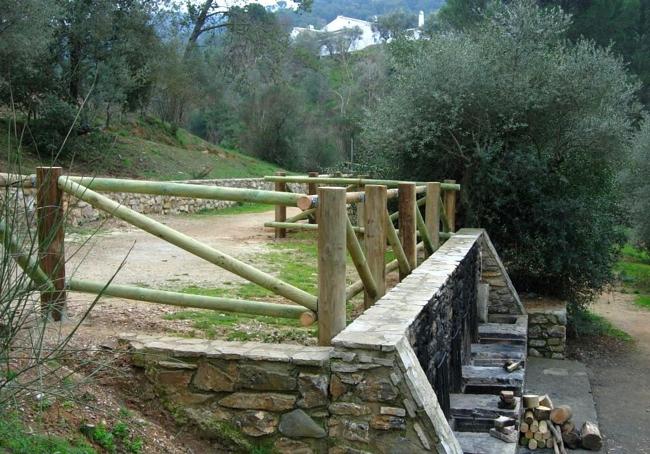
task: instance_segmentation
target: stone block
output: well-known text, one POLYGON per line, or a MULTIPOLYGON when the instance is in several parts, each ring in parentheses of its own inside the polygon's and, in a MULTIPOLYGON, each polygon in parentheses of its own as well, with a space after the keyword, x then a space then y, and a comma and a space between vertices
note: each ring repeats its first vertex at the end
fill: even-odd
POLYGON ((327 405, 328 401, 328 393, 329 381, 327 376, 323 375, 300 373, 298 380, 298 387, 301 397, 298 402, 299 407, 310 408, 327 405))
POLYGON ((237 425, 244 434, 254 437, 259 437, 269 435, 275 432, 278 426, 278 417, 272 413, 264 411, 245 411, 237 415, 235 419, 237 425))
POLYGON ((237 364, 233 361, 223 361, 218 363, 205 362, 201 362, 195 375, 192 383, 197 389, 209 391, 226 392, 235 390, 235 382, 237 378, 237 364))
POLYGON ((284 437, 279 437, 275 442, 273 447, 275 451, 280 454, 313 454, 314 450, 307 443, 292 439, 284 437))
POLYGON ((402 430, 406 428, 405 418, 389 415, 376 415, 371 419, 370 425, 373 429, 380 430, 402 430))
POLYGON ((300 409, 296 409, 288 413, 283 414, 280 419, 279 431, 284 435, 291 438, 324 438, 327 434, 323 427, 316 423, 310 416, 300 409))
POLYGON ((297 389, 297 382, 292 365, 281 363, 266 363, 260 362, 250 363, 246 362, 239 365, 239 370, 237 386, 246 389, 269 391, 292 391, 297 389))
POLYGON ((390 401, 396 398, 398 394, 396 389, 389 379, 379 376, 377 377, 369 377, 359 383, 356 391, 359 397, 364 401, 375 402, 384 401, 382 402, 390 401))
POLYGON ((566 336, 566 327, 562 325, 555 325, 553 326, 547 330, 549 338, 550 337, 561 338, 565 338, 566 336))
POLYGON ((292 395, 273 393, 251 393, 237 392, 220 399, 219 404, 225 407, 241 409, 250 409, 272 411, 285 411, 294 408, 296 401, 296 396, 292 395))
POLYGON ((394 416, 403 417, 406 415, 406 411, 404 408, 396 407, 381 407, 380 410, 380 414, 383 415, 387 415, 394 416))
POLYGON ((359 416, 367 415, 371 413, 370 407, 366 405, 349 402, 339 402, 330 404, 328 408, 331 413, 336 415, 359 416))
POLYGON ((529 346, 534 347, 544 347, 547 345, 547 341, 544 339, 530 339, 528 343, 529 346))
POLYGON ((335 399, 339 398, 341 396, 346 393, 348 389, 345 383, 341 380, 339 376, 335 374, 332 374, 329 387, 331 396, 335 399))
POLYGON ((343 439, 354 442, 369 443, 370 440, 369 435, 369 424, 366 422, 357 422, 344 419, 334 418, 334 417, 329 420, 329 437, 343 439))

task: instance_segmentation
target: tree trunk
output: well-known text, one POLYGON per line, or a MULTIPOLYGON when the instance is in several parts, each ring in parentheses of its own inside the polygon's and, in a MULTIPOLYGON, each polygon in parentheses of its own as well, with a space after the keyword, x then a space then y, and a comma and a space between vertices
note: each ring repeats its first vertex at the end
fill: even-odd
POLYGON ((213 5, 214 1, 212 0, 205 0, 201 7, 190 36, 188 42, 185 52, 185 56, 187 57, 192 48, 195 46, 198 39, 202 33, 207 19, 208 18, 208 14, 213 5))

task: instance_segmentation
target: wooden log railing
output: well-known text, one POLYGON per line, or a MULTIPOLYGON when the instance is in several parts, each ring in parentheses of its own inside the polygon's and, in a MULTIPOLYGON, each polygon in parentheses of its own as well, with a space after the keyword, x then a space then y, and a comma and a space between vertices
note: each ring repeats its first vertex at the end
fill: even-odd
POLYGON ((346 326, 346 302, 364 291, 364 307, 368 308, 384 295, 386 290, 386 274, 398 270, 401 280, 416 268, 418 252, 424 251, 426 257, 435 252, 441 241, 452 236, 455 227, 456 193, 461 187, 453 181, 421 183, 342 177, 319 177, 316 173, 305 178, 280 175, 265 178, 276 183, 274 191, 204 186, 193 184, 61 176, 61 168, 38 168, 37 177, 0 175, 0 186, 37 187, 37 216, 39 223, 39 261, 19 252, 17 244, 4 222, 0 221, 0 239, 40 290, 42 304, 56 320, 63 313, 66 291, 99 294, 154 303, 299 319, 304 326, 319 321, 319 343, 326 346, 346 326), (63 247, 62 196, 64 192, 260 286, 298 305, 292 305, 196 295, 79 279, 66 279, 63 247), (289 229, 318 231, 318 296, 313 295, 114 201, 96 191, 137 193, 270 204, 276 206, 276 221, 264 224, 274 229, 282 239, 289 229), (345 252, 349 253, 360 279, 346 287, 345 252), (352 225, 346 207, 352 203, 361 204, 359 226, 352 225), (308 183, 308 194, 287 192, 288 182, 308 183), (398 198, 398 212, 391 214, 387 209, 388 200, 398 198), (286 218, 286 206, 300 207, 302 213, 286 218), (392 250, 395 259, 385 263, 387 245, 392 250), (325 187, 326 183, 348 187, 325 187), (395 229, 394 221, 399 221, 399 229, 395 229), (425 194, 418 201, 417 194, 425 194))

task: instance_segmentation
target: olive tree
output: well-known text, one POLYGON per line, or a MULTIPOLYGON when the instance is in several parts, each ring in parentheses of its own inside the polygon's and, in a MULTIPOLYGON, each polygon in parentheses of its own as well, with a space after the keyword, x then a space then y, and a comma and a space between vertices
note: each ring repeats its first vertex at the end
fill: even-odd
POLYGON ((363 132, 365 159, 375 172, 395 177, 428 180, 454 178, 462 184, 462 225, 486 228, 505 260, 519 290, 554 294, 583 304, 611 278, 611 267, 622 239, 616 175, 640 108, 636 100, 637 85, 618 57, 586 40, 571 44, 564 39, 571 19, 558 9, 541 9, 531 0, 517 0, 505 4, 493 2, 477 25, 461 31, 445 31, 420 42, 398 41, 391 45, 393 68, 390 92, 366 118, 363 132))

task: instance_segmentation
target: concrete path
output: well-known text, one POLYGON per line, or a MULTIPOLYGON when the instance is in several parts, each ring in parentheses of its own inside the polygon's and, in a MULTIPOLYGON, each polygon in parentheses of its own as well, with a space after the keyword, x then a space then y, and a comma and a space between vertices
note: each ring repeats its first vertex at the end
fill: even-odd
MULTIPOLYGON (((548 394, 555 405, 565 404, 571 406, 574 414, 572 419, 578 428, 587 420, 598 423, 593 396, 586 366, 578 361, 562 360, 555 360, 543 358, 536 358, 528 357, 525 381, 525 392, 533 394, 548 394)), ((533 452, 521 446, 517 452, 521 454, 533 452)), ((584 450, 571 450, 570 453, 586 453, 591 452, 584 450)))

